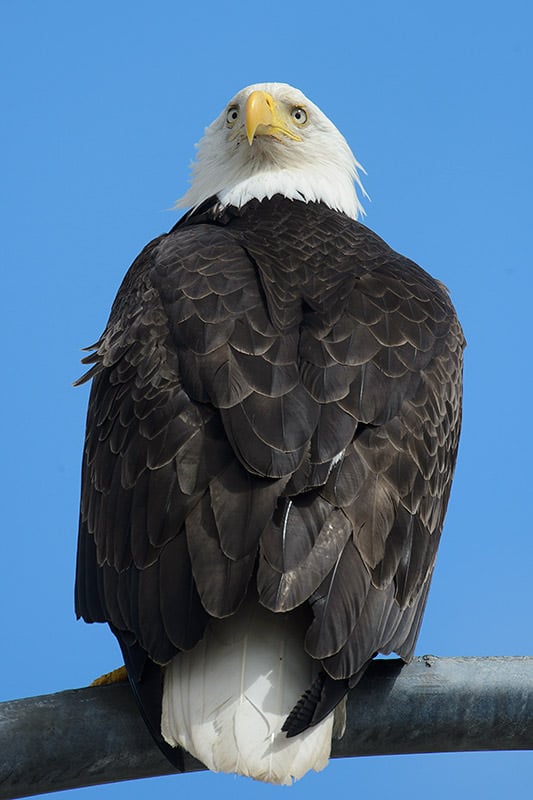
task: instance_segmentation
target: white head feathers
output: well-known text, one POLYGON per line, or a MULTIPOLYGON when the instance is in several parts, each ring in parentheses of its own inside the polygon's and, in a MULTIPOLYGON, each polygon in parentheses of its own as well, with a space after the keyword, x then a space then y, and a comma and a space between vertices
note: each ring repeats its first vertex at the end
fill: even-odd
POLYGON ((196 207, 215 194, 223 206, 232 205, 240 207, 253 198, 261 200, 279 193, 288 198, 312 202, 320 202, 355 219, 364 213, 356 192, 356 184, 366 197, 358 173, 360 167, 343 136, 319 108, 306 98, 302 92, 286 84, 264 83, 250 86, 240 91, 207 129, 198 146, 197 159, 192 168, 192 186, 178 202, 178 206, 196 207))

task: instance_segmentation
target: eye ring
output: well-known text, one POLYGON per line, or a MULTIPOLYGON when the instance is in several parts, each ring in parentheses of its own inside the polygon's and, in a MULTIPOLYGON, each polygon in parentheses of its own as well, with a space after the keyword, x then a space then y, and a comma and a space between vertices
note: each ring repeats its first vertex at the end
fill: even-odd
POLYGON ((233 126, 237 121, 239 117, 239 107, 236 105, 232 105, 227 109, 226 116, 226 122, 229 126, 233 126))
POLYGON ((300 126, 304 126, 308 121, 308 116, 307 112, 303 107, 299 106, 294 106, 291 111, 291 118, 296 124, 300 126))

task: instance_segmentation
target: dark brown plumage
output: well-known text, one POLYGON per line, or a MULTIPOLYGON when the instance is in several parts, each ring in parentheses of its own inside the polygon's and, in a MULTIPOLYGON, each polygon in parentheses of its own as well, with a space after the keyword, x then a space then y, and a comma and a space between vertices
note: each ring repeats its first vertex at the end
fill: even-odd
POLYGON ((235 612, 248 592, 257 592, 261 603, 274 612, 286 612, 304 603, 311 609, 304 647, 323 668, 313 692, 295 708, 285 727, 291 736, 319 720, 334 707, 376 653, 396 652, 406 661, 412 657, 437 551, 455 463, 460 425, 463 334, 445 288, 359 223, 318 203, 305 203, 278 197, 219 212, 216 201, 206 203, 144 249, 123 280, 105 332, 85 361, 93 366, 82 380, 93 378, 84 455, 75 611, 87 621, 108 621, 118 637, 135 682, 141 679, 146 659, 162 665, 200 640, 210 615, 222 618, 235 612))

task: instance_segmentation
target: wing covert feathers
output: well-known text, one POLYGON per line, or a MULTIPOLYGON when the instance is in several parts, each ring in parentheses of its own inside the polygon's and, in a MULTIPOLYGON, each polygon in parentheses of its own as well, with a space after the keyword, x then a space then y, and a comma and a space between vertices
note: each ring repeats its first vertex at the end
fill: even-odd
POLYGON ((171 233, 151 242, 134 262, 117 295, 106 330, 85 360, 92 380, 83 465, 76 593, 76 612, 88 621, 108 621, 129 655, 131 670, 140 676, 146 659, 164 667, 163 730, 166 740, 180 743, 213 768, 248 772, 248 729, 260 738, 266 759, 255 776, 285 782, 302 769, 289 756, 277 767, 282 726, 311 752, 307 763, 318 770, 327 759, 331 713, 376 653, 396 652, 407 661, 412 657, 427 596, 451 485, 460 431, 463 334, 447 294, 439 283, 358 223, 319 204, 288 201, 278 197, 222 212, 207 207, 183 219, 171 233), (265 665, 284 674, 278 691, 269 685, 265 665), (221 726, 236 746, 226 753, 225 737, 211 737, 221 726), (288 655, 269 663, 266 643, 288 655), (236 706, 219 676, 238 689, 236 706), (209 710, 196 719, 196 708, 204 702, 209 710), (242 674, 254 689, 241 688, 242 674))

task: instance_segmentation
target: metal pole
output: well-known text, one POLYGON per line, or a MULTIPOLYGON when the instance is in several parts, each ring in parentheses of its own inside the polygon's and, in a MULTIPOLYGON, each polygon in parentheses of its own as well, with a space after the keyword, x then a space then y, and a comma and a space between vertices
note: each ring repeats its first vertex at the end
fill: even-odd
MULTIPOLYGON (((334 744, 332 757, 410 753, 487 750, 516 750, 533 749, 533 657, 469 658, 440 658, 424 656, 405 666, 397 659, 375 661, 359 685, 351 692, 348 704, 348 722, 345 736, 334 744)), ((129 779, 170 774, 176 772, 156 748, 138 713, 128 686, 124 684, 107 687, 81 689, 0 704, 0 800, 129 779)), ((200 770, 204 767, 185 753, 185 772, 200 770)))

